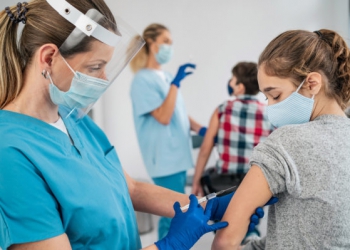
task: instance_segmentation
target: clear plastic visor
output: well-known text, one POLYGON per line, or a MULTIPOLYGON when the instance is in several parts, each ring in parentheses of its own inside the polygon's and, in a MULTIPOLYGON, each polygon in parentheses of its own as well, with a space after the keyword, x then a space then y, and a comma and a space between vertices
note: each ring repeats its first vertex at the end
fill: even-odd
POLYGON ((61 69, 57 72, 52 72, 53 83, 55 86, 50 95, 54 95, 58 105, 63 106, 60 110, 61 115, 68 116, 72 115, 78 120, 85 116, 92 108, 97 101, 114 81, 144 44, 144 40, 139 36, 137 32, 126 23, 118 17, 114 17, 116 22, 109 20, 95 9, 90 9, 85 15, 63 0, 48 0, 49 3, 64 17, 76 26, 76 27, 59 49, 63 61, 59 63, 61 69))

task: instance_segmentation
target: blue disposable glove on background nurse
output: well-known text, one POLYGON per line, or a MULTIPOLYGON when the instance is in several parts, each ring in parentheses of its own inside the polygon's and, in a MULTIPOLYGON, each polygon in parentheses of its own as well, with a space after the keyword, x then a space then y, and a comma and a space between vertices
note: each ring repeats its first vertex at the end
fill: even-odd
POLYGON ((170 228, 167 236, 155 243, 159 250, 188 250, 199 240, 201 236, 209 232, 215 231, 225 227, 229 224, 226 222, 219 222, 208 226, 208 222, 210 219, 212 211, 213 201, 214 199, 207 202, 205 210, 198 203, 196 196, 192 194, 189 198, 190 198, 190 204, 189 208, 186 212, 182 212, 180 206, 179 201, 174 204, 175 215, 171 222, 170 228))
POLYGON ((192 73, 191 71, 187 71, 186 73, 186 69, 189 68, 195 69, 197 65, 188 63, 179 67, 178 71, 175 77, 171 83, 179 88, 180 87, 180 83, 184 78, 192 73))

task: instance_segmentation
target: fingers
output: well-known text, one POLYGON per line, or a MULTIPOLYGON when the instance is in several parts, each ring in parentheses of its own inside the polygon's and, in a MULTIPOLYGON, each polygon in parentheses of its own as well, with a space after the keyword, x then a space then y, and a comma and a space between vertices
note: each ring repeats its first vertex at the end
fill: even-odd
POLYGON ((185 72, 186 77, 187 76, 193 73, 194 72, 185 72))
POLYGON ((187 68, 187 67, 195 69, 196 67, 196 65, 194 64, 188 63, 183 65, 180 67, 187 68))
POLYGON ((223 222, 219 222, 211 225, 208 225, 208 229, 209 231, 207 232, 210 232, 218 230, 224 228, 228 226, 228 222, 224 221, 221 221, 223 222))
POLYGON ((254 226, 258 224, 259 222, 259 217, 255 214, 253 214, 250 219, 250 222, 254 224, 254 226))
POLYGON ((188 211, 193 211, 198 205, 198 200, 196 196, 192 194, 189 196, 190 202, 190 203, 188 211))
POLYGON ((175 213, 175 214, 182 213, 181 207, 179 202, 175 202, 173 206, 175 213))
POLYGON ((264 216, 264 212, 263 208, 259 207, 258 207, 255 212, 255 213, 259 218, 263 218, 264 216))
POLYGON ((214 200, 213 202, 214 199, 212 199, 208 201, 205 208, 205 215, 208 216, 209 219, 211 215, 211 212, 213 204, 214 200))
POLYGON ((248 227, 248 232, 251 232, 255 230, 255 226, 257 226, 253 223, 250 223, 248 227))
POLYGON ((265 205, 265 206, 270 205, 277 203, 279 199, 276 197, 272 197, 265 205))

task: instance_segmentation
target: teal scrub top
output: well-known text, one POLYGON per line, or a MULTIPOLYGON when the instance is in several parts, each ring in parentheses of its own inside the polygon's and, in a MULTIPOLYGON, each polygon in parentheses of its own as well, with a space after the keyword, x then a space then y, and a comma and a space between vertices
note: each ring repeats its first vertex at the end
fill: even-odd
POLYGON ((139 145, 146 168, 149 174, 153 178, 167 176, 188 170, 193 167, 192 150, 192 144, 190 132, 190 125, 184 102, 180 90, 178 93, 174 112, 169 125, 163 125, 156 120, 151 114, 151 112, 161 106, 168 94, 173 77, 169 73, 165 72, 165 82, 155 70, 146 69, 142 69, 134 77, 131 88, 131 96, 133 108, 133 116, 139 145))
POLYGON ((0 248, 5 249, 14 244, 33 242, 51 238, 66 233, 71 244, 73 250, 82 249, 100 250, 113 249, 140 249, 141 245, 136 220, 125 177, 116 151, 100 128, 87 116, 77 123, 71 118, 66 119, 62 117, 73 142, 73 146, 68 136, 56 128, 38 119, 17 113, 0 110, 0 248))

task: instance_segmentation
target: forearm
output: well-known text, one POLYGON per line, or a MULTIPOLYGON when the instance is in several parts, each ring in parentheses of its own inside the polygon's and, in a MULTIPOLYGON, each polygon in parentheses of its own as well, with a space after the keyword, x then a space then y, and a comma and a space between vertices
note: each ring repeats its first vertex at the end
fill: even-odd
POLYGON ((192 118, 189 116, 190 126, 191 131, 193 131, 197 133, 199 132, 199 131, 203 126, 197 122, 192 118))
POLYGON ((160 123, 164 125, 166 125, 170 123, 173 113, 175 109, 178 90, 178 89, 175 85, 171 85, 167 96, 161 106, 159 107, 155 110, 151 112, 152 116, 160 123))
POLYGON ((158 250, 157 246, 154 244, 147 247, 141 249, 143 250, 158 250))
POLYGON ((151 184, 135 181, 133 193, 130 193, 133 204, 135 210, 138 211, 154 214, 161 216, 169 217, 173 217, 174 213, 173 206, 176 201, 180 202, 181 206, 188 204, 189 202, 188 196, 168 189, 151 184))
POLYGON ((211 150, 212 152, 213 145, 207 145, 207 146, 203 143, 198 156, 197 158, 197 162, 195 168, 195 173, 193 178, 193 182, 199 182, 200 180, 206 165, 210 156, 211 150))

